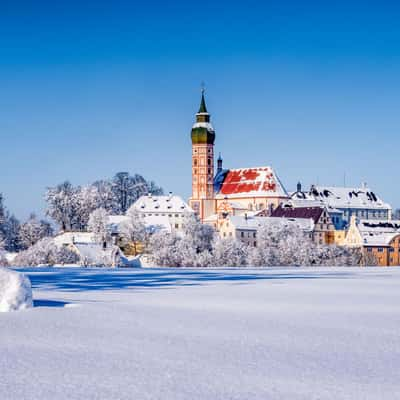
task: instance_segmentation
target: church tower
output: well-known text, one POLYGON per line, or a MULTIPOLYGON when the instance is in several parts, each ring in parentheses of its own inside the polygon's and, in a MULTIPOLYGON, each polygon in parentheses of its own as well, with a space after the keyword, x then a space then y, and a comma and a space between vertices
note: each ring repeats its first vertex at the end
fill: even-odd
POLYGON ((215 132, 210 122, 210 115, 207 111, 203 88, 199 110, 196 116, 196 121, 191 130, 192 150, 192 196, 189 201, 189 204, 202 220, 210 215, 215 213, 214 184, 214 150, 215 132))

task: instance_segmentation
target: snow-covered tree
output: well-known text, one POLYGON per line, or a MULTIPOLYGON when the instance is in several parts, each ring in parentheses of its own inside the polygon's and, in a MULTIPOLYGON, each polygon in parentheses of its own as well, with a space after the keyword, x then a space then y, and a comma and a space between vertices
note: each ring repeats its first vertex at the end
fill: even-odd
POLYGON ((20 226, 19 222, 15 216, 10 214, 6 208, 4 202, 2 194, 0 192, 0 235, 2 235, 4 241, 4 245, 6 250, 12 252, 16 252, 20 250, 19 235, 19 230, 20 226))
POLYGON ((113 186, 111 181, 105 180, 101 180, 94 182, 92 186, 97 189, 97 202, 98 208, 102 208, 106 210, 110 214, 118 214, 120 209, 117 199, 113 191, 113 186))
POLYGON ((213 244, 212 259, 212 265, 220 267, 241 267, 246 265, 248 257, 249 248, 239 241, 231 238, 225 239, 217 238, 213 244))
POLYGON ((21 251, 22 247, 20 239, 20 223, 18 219, 13 215, 8 216, 5 226, 4 234, 5 242, 5 246, 6 250, 12 252, 16 252, 21 251))
POLYGON ((100 202, 98 190, 95 186, 89 185, 75 188, 75 192, 74 199, 76 211, 73 220, 72 225, 74 230, 81 231, 85 231, 87 228, 89 220, 89 217, 92 212, 100 207, 100 202))
POLYGON ((8 262, 5 256, 5 241, 3 236, 0 232, 0 267, 3 266, 8 266, 8 262))
POLYGON ((131 207, 126 214, 127 220, 122 223, 120 228, 122 236, 130 242, 133 245, 135 256, 138 252, 138 247, 137 247, 139 243, 145 244, 147 238, 147 234, 143 215, 137 210, 133 207, 131 207))
POLYGON ((28 220, 20 226, 19 233, 19 238, 20 244, 24 250, 32 246, 42 238, 45 237, 52 236, 53 232, 50 224, 46 221, 41 220, 41 221, 38 220, 35 214, 31 214, 28 220))
POLYGON ((185 213, 182 226, 182 239, 191 247, 198 253, 202 252, 206 250, 211 251, 215 233, 213 227, 201 223, 198 218, 194 213, 185 213))
POLYGON ((144 179, 142 175, 136 174, 132 176, 127 172, 118 172, 114 177, 112 181, 112 190, 116 199, 120 215, 121 214, 125 214, 132 204, 141 196, 150 193, 154 195, 158 195, 163 194, 163 190, 159 187, 156 186, 154 182, 149 182, 144 179))
POLYGON ((89 232, 93 233, 94 240, 99 243, 109 242, 110 238, 108 227, 108 215, 107 211, 103 208, 98 208, 91 213, 89 217, 88 228, 89 232))
POLYGON ((65 181, 65 182, 54 187, 48 188, 45 195, 45 199, 48 205, 47 207, 46 214, 59 224, 63 231, 70 231, 73 229, 74 221, 77 211, 76 190, 69 181, 65 181))
POLYGON ((175 232, 169 233, 164 231, 160 231, 155 233, 150 237, 147 249, 152 262, 158 266, 174 266, 178 267, 181 266, 181 256, 178 250, 178 243, 181 239, 177 236, 175 232))
MULTIPOLYGON (((362 254, 360 264, 364 266, 378 266, 379 264, 377 259, 374 254, 369 252, 364 252, 366 253, 362 254)), ((359 252, 361 252, 361 249, 359 249, 359 252)))
POLYGON ((103 208, 110 213, 115 214, 124 214, 128 209, 141 195, 149 193, 156 194, 162 194, 162 189, 156 186, 154 182, 148 182, 140 175, 136 174, 132 176, 127 173, 122 172, 117 174, 111 181, 105 180, 97 181, 91 185, 74 187, 71 183, 67 181, 54 187, 48 188, 45 195, 47 206, 46 214, 59 224, 63 231, 73 231, 71 230, 83 231, 87 229, 90 214, 95 210, 99 208, 103 208))
POLYGON ((175 232, 170 233, 162 232, 157 233, 151 236, 148 249, 152 262, 157 265, 166 266, 204 267, 211 266, 213 261, 212 250, 213 247, 214 233, 213 229, 209 226, 201 224, 199 220, 192 214, 187 214, 184 219, 183 228, 179 235, 175 232))

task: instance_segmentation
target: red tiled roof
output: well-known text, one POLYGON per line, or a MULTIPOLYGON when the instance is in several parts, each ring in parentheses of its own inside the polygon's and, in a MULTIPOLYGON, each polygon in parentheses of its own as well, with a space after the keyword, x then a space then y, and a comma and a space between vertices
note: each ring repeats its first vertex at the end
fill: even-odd
POLYGON ((313 219, 314 223, 318 222, 325 208, 319 207, 282 207, 281 205, 274 210, 273 209, 271 216, 274 217, 297 218, 309 218, 313 219))
POLYGON ((270 167, 260 167, 256 168, 238 169, 228 170, 219 189, 218 194, 225 195, 234 197, 236 195, 275 196, 286 197, 286 193, 273 171, 270 167))

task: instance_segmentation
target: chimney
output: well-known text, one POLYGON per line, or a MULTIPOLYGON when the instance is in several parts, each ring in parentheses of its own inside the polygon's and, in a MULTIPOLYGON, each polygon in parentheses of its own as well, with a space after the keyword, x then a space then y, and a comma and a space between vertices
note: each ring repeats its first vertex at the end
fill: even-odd
POLYGON ((302 190, 302 186, 300 180, 297 184, 297 192, 301 192, 302 190))

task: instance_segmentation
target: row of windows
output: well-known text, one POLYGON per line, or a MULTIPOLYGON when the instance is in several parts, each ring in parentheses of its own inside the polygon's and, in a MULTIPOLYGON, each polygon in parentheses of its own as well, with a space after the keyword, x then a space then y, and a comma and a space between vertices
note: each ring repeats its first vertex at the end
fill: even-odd
MULTIPOLYGON (((208 153, 211 154, 212 153, 212 149, 210 148, 208 148, 208 153)), ((198 153, 198 149, 195 148, 194 151, 194 153, 198 154, 196 153, 198 153)), ((199 153, 204 153, 204 151, 200 151, 199 153)), ((202 148, 201 150, 203 150, 202 148)))
POLYGON ((344 213, 345 217, 349 216, 354 215, 361 218, 365 218, 369 217, 378 218, 387 218, 388 214, 387 211, 364 210, 363 210, 345 210, 344 213))
MULTIPOLYGON (((244 238, 245 236, 245 232, 241 231, 241 235, 240 233, 241 238, 244 238)), ((256 238, 256 232, 252 232, 252 237, 255 238, 256 238)), ((251 232, 247 232, 247 237, 250 238, 251 236, 251 232)))
MULTIPOLYGON (((212 161, 209 157, 207 160, 207 165, 210 166, 212 165, 212 161)), ((198 166, 198 160, 196 159, 193 160, 193 165, 196 166, 198 166)), ((200 162, 201 167, 203 165, 205 164, 202 162, 203 160, 201 157, 200 162)))
MULTIPOLYGON (((381 253, 384 251, 384 248, 380 247, 378 247, 377 250, 380 254, 381 253)), ((395 252, 395 248, 391 247, 388 251, 392 253, 395 252)), ((368 252, 372 252, 373 250, 373 248, 372 247, 368 247, 367 250, 368 252)), ((399 254, 400 252, 400 247, 398 250, 399 254)))

